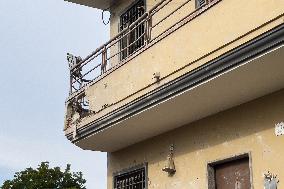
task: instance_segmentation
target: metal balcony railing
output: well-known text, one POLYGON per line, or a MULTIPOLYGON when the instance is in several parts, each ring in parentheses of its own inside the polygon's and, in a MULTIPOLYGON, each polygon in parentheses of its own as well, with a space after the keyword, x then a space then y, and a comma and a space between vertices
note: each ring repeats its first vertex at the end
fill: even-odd
POLYGON ((143 48, 153 41, 154 41, 162 35, 173 28, 178 23, 182 22, 190 16, 195 17, 202 9, 206 9, 220 0, 208 0, 189 13, 186 13, 185 16, 166 27, 158 27, 164 22, 171 19, 177 13, 188 4, 192 0, 186 0, 172 10, 166 12, 157 16, 165 8, 171 4, 175 0, 162 0, 150 10, 146 12, 138 19, 114 37, 97 49, 84 59, 72 56, 68 53, 68 57, 70 72, 70 95, 69 100, 79 96, 83 97, 84 87, 90 83, 96 80, 107 72, 112 66, 126 62, 129 58, 138 53, 141 48, 143 48), (127 39, 127 36, 137 32, 138 28, 139 36, 133 41, 129 42, 121 48, 121 44, 123 40, 127 39), (135 49, 134 51, 129 49, 135 49))

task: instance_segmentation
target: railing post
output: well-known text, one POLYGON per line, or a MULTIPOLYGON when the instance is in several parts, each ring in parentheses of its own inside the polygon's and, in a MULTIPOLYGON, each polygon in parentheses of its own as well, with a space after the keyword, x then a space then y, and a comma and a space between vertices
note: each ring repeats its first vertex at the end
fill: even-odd
POLYGON ((105 45, 102 52, 102 61, 101 70, 102 74, 106 71, 107 57, 107 49, 105 45))
POLYGON ((129 31, 129 34, 125 35, 126 39, 126 58, 129 56, 130 52, 130 43, 131 43, 129 39, 130 33, 130 27, 128 27, 132 24, 128 24, 126 32, 127 34, 129 31))
POLYGON ((144 32, 145 38, 143 42, 143 44, 145 40, 147 45, 149 43, 149 39, 148 26, 148 16, 147 16, 144 22, 145 24, 144 32))
POLYGON ((148 16, 147 22, 146 26, 147 24, 147 42, 148 44, 151 40, 151 36, 152 22, 152 16, 150 13, 148 16))
POLYGON ((70 96, 73 92, 73 81, 72 72, 70 69, 70 89, 69 94, 70 96))

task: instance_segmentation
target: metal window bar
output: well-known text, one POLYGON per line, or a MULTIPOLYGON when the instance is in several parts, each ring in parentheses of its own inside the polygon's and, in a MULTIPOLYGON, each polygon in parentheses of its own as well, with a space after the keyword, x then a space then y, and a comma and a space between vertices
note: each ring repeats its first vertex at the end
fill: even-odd
MULTIPOLYGON (((123 37, 120 42, 120 49, 125 49, 121 52, 120 57, 120 61, 124 60, 125 59, 130 55, 132 54, 144 45, 144 35, 142 38, 141 36, 145 29, 144 23, 143 21, 141 25, 137 23, 137 27, 128 34, 123 37), (124 47, 128 46, 128 48, 124 47), (139 40, 136 39, 140 38, 139 39, 139 40)), ((123 14, 121 15, 120 20, 120 31, 121 31, 127 28, 141 17, 145 12, 145 7, 144 0, 139 0, 123 14)))
POLYGON ((144 166, 143 168, 137 169, 133 171, 128 172, 114 177, 114 189, 146 189, 146 169, 144 166))
MULTIPOLYGON (((142 37, 143 39, 146 33, 145 32, 140 35, 142 36, 138 36, 140 37, 136 39, 136 40, 129 44, 119 51, 108 58, 106 59, 109 60, 126 50, 131 46, 136 43, 138 42, 136 41, 141 41, 142 37)), ((142 46, 136 49, 136 51, 140 49, 139 48, 144 47, 142 46)))
POLYGON ((196 8, 198 8, 204 6, 204 5, 209 3, 215 0, 195 0, 196 8))
MULTIPOLYGON (((77 64, 70 67, 70 95, 73 98, 79 95, 84 91, 80 90, 89 83, 95 80, 107 71, 110 67, 110 63, 115 57, 120 56, 119 61, 121 62, 126 60, 133 54, 148 43, 154 40, 174 26, 176 24, 182 21, 187 17, 193 15, 205 6, 211 3, 213 4, 220 0, 204 0, 206 3, 192 12, 187 15, 176 23, 175 23, 167 29, 160 32, 160 34, 152 38, 152 29, 159 26, 162 22, 166 20, 171 16, 178 11, 191 0, 187 0, 171 12, 164 17, 160 19, 153 25, 152 20, 156 13, 157 13, 166 6, 174 0, 163 0, 152 8, 149 12, 145 12, 145 6, 143 10, 138 11, 138 6, 134 9, 127 13, 130 21, 125 23, 121 25, 121 32, 106 43, 97 49, 91 54, 77 64), (115 45, 119 45, 119 50, 115 53, 110 55, 111 48, 115 46, 115 45)), ((140 1, 144 3, 143 0, 140 1)))

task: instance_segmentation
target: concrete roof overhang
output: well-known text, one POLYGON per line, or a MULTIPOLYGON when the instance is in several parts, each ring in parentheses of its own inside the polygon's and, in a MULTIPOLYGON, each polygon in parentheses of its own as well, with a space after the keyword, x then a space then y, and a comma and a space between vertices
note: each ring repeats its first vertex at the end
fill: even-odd
POLYGON ((107 116, 78 131, 79 137, 73 141, 78 147, 89 150, 113 152, 139 142, 198 120, 244 103, 282 89, 284 88, 284 25, 273 30, 216 59, 178 79, 136 101, 127 105, 107 116))
POLYGON ((111 2, 114 0, 63 0, 66 1, 78 4, 83 5, 90 7, 101 9, 103 10, 109 8, 111 4, 111 2))

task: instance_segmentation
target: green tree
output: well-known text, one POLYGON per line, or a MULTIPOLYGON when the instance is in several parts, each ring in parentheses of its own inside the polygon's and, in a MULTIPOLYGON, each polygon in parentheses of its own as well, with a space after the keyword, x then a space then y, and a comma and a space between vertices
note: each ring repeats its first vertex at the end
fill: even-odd
POLYGON ((25 170, 20 172, 16 172, 13 180, 8 180, 4 182, 1 188, 4 189, 86 189, 85 185, 86 181, 83 177, 83 174, 80 172, 71 172, 71 165, 68 163, 66 168, 63 172, 59 167, 49 168, 49 162, 42 162, 36 169, 30 168, 25 169, 25 170))

